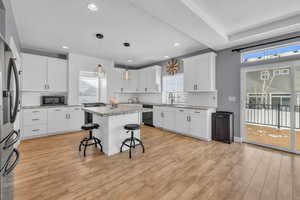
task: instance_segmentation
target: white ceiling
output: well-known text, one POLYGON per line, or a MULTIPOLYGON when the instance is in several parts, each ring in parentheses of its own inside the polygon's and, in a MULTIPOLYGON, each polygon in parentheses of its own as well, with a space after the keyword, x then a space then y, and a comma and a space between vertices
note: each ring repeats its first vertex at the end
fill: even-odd
POLYGON ((208 47, 217 50, 297 31, 300 31, 300 5, 299 0, 81 0, 77 1, 67 0, 28 0, 24 1, 18 0, 11 0, 12 2, 18 28, 23 48, 33 48, 61 52, 61 46, 66 45, 70 47, 70 52, 81 53, 87 55, 112 59, 121 64, 128 64, 137 66, 163 60, 165 55, 172 57, 203 49, 208 47), (89 12, 86 5, 92 1, 100 7, 98 12, 89 12), (94 36, 98 31, 105 35, 104 40, 96 40, 94 36), (132 47, 126 48, 121 45, 124 41, 132 43, 132 47), (177 49, 172 45, 176 42, 182 43, 177 49), (133 59, 134 63, 128 63, 127 59, 133 59))
POLYGON ((184 34, 140 9, 137 8, 128 1, 124 0, 93 0, 99 7, 99 12, 92 12, 87 9, 88 0, 28 0, 24 1, 20 0, 12 0, 12 4, 21 41, 23 48, 29 48, 59 52, 63 52, 62 46, 65 45, 71 48, 67 51, 93 56, 108 58, 113 60, 120 64, 126 64, 136 66, 154 62, 164 59, 164 56, 168 56, 173 57, 207 48, 206 46, 184 34), (97 40, 94 35, 98 32, 104 34, 104 40, 97 40), (122 45, 123 42, 131 42, 131 47, 127 48, 122 45), (181 45, 177 47, 172 46, 178 41, 181 45), (135 61, 129 64, 128 59, 135 61))
POLYGON ((207 12, 213 21, 217 24, 222 27, 226 34, 233 34, 242 31, 251 27, 255 27, 262 24, 271 22, 276 21, 280 19, 288 17, 292 14, 299 14, 300 8, 300 4, 299 0, 222 0, 224 1, 216 0, 193 0, 193 2, 197 4, 203 12, 207 12))

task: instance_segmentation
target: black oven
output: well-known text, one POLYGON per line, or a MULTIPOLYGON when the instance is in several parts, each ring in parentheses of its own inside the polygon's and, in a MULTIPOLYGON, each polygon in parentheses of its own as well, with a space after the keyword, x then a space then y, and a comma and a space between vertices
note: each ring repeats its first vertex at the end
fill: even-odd
POLYGON ((64 105, 66 104, 65 100, 65 96, 42 96, 42 106, 49 106, 64 105))
MULTIPOLYGON (((143 112, 142 115, 142 120, 144 124, 144 125, 153 126, 153 112, 151 111, 147 112, 143 112)), ((143 108, 148 108, 153 109, 153 105, 145 104, 143 104, 143 108)))

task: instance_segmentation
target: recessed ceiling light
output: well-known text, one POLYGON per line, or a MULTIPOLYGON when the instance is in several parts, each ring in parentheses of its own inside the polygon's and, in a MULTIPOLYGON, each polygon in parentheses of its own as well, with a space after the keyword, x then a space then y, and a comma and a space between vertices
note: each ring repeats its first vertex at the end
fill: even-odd
POLYGON ((93 3, 89 3, 88 5, 88 9, 91 11, 96 12, 94 11, 98 11, 98 9, 97 5, 93 3))
POLYGON ((100 33, 97 33, 96 36, 97 39, 103 39, 104 37, 104 35, 100 33))
POLYGON ((67 46, 62 46, 63 49, 69 49, 69 47, 67 46))
POLYGON ((126 60, 129 62, 133 62, 134 61, 130 59, 126 60))
POLYGON ((169 56, 164 56, 164 58, 169 58, 169 56))
POLYGON ((175 44, 174 42, 174 47, 176 47, 180 46, 180 43, 176 42, 175 44))
POLYGON ((130 43, 126 42, 122 44, 126 47, 130 47, 130 43))

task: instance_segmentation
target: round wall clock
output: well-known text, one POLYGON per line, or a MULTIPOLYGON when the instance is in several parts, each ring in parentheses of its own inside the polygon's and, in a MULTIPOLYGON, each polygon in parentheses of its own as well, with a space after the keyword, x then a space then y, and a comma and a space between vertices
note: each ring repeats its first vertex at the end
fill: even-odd
POLYGON ((168 61, 167 66, 167 72, 171 75, 172 75, 176 74, 179 70, 179 64, 177 60, 175 59, 170 59, 172 60, 168 61))

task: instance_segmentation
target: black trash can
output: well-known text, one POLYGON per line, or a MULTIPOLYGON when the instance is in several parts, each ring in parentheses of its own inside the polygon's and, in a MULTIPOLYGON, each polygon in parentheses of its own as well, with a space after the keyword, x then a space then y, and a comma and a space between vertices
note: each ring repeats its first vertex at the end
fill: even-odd
POLYGON ((233 112, 221 111, 217 111, 217 112, 212 114, 212 139, 218 141, 224 142, 229 144, 234 141, 234 114, 233 112))

